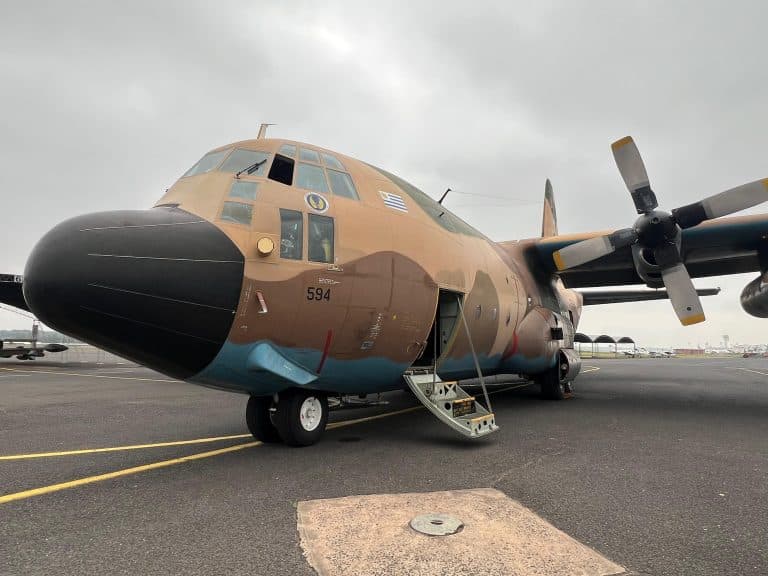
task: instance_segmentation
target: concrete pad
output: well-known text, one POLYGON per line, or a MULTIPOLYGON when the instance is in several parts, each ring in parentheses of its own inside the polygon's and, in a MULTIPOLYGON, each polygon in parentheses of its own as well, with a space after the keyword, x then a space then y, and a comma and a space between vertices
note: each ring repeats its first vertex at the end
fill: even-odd
POLYGON ((298 528, 305 557, 320 576, 385 575, 465 575, 502 576, 531 575, 606 576, 626 573, 624 569, 556 528, 501 492, 492 488, 441 492, 358 496, 299 502, 298 507, 298 528), (456 516, 464 522, 464 529, 454 535, 437 537, 420 534, 409 527, 409 521, 415 516, 429 513, 441 513, 456 516))

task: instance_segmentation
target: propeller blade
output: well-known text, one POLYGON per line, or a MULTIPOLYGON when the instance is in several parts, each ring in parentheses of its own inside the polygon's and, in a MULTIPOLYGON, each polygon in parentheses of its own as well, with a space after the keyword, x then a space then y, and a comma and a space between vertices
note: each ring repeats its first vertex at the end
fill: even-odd
POLYGON ((705 321, 705 317, 700 299, 684 264, 681 262, 668 268, 662 269, 662 279, 673 307, 682 325, 686 326, 705 321))
POLYGON ((569 245, 553 253, 553 259, 558 270, 562 271, 591 261, 611 253, 618 249, 634 243, 637 239, 636 232, 631 228, 616 231, 608 235, 596 237, 569 245))
POLYGON ((739 186, 709 197, 698 202, 675 209, 671 212, 681 228, 689 228, 697 225, 704 221, 727 215, 759 204, 768 200, 768 179, 763 179, 739 186))
POLYGON ((630 192, 638 214, 645 214, 656 208, 658 204, 655 194, 651 189, 645 166, 636 145, 631 137, 627 136, 615 142, 611 146, 617 166, 630 192))

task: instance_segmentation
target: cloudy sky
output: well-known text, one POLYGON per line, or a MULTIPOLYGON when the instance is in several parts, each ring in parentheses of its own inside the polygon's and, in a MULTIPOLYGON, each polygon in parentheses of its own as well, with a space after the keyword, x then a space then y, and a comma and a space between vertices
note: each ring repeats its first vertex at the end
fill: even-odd
MULTIPOLYGON (((761 2, 460 2, 335 2, 99 2, 31 2, 4 4, 0 28, 0 188, 1 272, 20 273, 36 240, 59 220, 89 211, 149 207, 205 150, 233 141, 255 137, 261 122, 274 122, 270 134, 325 146, 385 167, 437 198, 445 188, 502 198, 454 194, 447 200, 450 209, 497 241, 538 235, 545 177, 554 182, 561 233, 628 226, 635 218, 632 202, 614 166, 609 144, 630 133, 640 147, 662 207, 670 209, 744 182, 768 176, 765 136, 768 132, 768 66, 765 41, 768 4, 761 2)), ((739 291, 754 275, 696 280, 698 287, 722 286, 721 296, 704 300, 708 323, 682 329, 668 302, 588 308, 580 329, 589 333, 630 334, 646 345, 716 344, 727 333, 733 342, 765 342, 767 322, 747 316, 738 304, 739 291)), ((26 327, 29 321, 0 310, 0 327, 26 327)))

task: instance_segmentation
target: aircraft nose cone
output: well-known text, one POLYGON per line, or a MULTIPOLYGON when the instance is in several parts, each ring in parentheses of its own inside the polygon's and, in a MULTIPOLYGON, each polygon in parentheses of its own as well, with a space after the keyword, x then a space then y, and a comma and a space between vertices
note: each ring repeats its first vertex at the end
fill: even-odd
POLYGON ((34 314, 50 327, 177 378, 187 378, 200 371, 215 357, 225 340, 233 320, 242 284, 244 261, 242 252, 220 229, 203 219, 177 208, 156 208, 151 210, 102 212, 80 216, 61 223, 46 234, 35 247, 26 266, 23 287, 25 300, 34 314))

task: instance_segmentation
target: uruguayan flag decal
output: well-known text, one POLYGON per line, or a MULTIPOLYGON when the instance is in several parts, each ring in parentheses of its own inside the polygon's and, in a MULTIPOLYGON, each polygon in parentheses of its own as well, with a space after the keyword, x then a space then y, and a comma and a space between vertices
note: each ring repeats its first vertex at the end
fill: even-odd
POLYGON ((382 191, 378 191, 384 202, 385 206, 400 211, 404 212, 408 212, 408 209, 403 199, 400 195, 394 193, 382 191))

